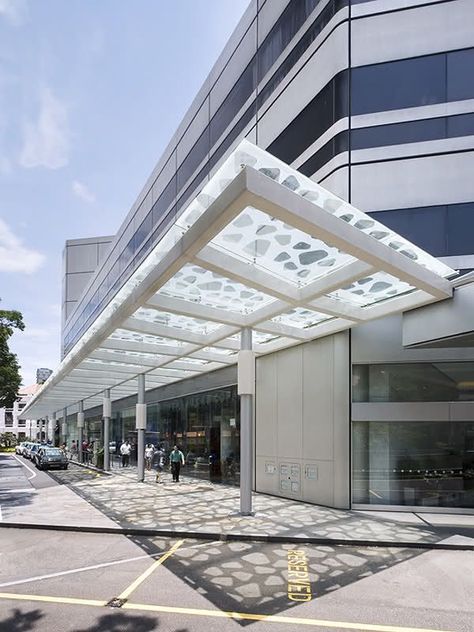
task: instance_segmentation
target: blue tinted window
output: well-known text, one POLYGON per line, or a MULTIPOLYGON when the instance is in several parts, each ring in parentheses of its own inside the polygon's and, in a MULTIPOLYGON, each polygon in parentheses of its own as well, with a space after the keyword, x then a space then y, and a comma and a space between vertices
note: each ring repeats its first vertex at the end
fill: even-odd
POLYGON ((470 255, 474 254, 474 203, 451 205, 448 208, 447 223, 447 229, 448 255, 470 255))
POLYGON ((446 58, 444 54, 435 55, 409 59, 356 68, 352 69, 352 111, 354 115, 387 110, 426 105, 442 102, 446 101, 446 58))
POLYGON ((462 114, 464 115, 459 115, 447 117, 447 137, 455 137, 467 135, 474 135, 474 114, 462 114))
POLYGON ((448 53, 447 58, 448 95, 448 100, 458 100, 469 99, 474 96, 474 75, 473 71, 474 65, 474 49, 466 49, 468 50, 457 51, 448 53))
POLYGON ((444 138, 446 134, 446 118, 437 118, 435 119, 425 120, 386 125, 376 126, 367 128, 353 129, 351 137, 351 148, 356 149, 424 141, 441 138, 444 138))
POLYGON ((448 255, 446 241, 446 206, 436 206, 434 207, 414 208, 375 212, 369 214, 383 224, 395 231, 434 256, 444 256, 448 255))

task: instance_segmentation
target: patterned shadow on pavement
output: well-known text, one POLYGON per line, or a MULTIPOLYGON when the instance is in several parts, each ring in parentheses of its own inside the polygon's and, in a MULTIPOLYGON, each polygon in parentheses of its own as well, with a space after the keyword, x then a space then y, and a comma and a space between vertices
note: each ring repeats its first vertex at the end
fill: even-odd
MULTIPOLYGON (((212 542, 195 546, 188 540, 185 545, 174 553, 166 562, 166 568, 221 610, 266 614, 279 614, 298 604, 288 598, 288 551, 295 549, 303 551, 308 563, 313 599, 373 575, 422 553, 413 549, 370 548, 358 549, 353 547, 331 546, 303 546, 238 542, 212 542)), ((168 545, 162 538, 129 537, 132 541, 152 556, 166 550, 168 545)), ((253 621, 238 621, 242 626, 251 625, 253 621)))

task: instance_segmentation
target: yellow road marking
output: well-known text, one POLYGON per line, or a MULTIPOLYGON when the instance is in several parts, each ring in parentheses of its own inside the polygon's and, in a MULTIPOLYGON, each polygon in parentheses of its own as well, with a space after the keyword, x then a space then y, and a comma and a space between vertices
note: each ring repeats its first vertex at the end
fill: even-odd
MULTIPOLYGON (((298 625, 310 625, 320 627, 377 632, 450 632, 446 631, 421 628, 360 623, 335 621, 275 615, 269 615, 202 609, 165 606, 132 603, 126 602, 121 609, 126 609, 187 615, 205 616, 217 618, 224 618, 238 620, 263 621, 268 622, 298 625)), ((35 601, 62 604, 80 605, 100 607, 106 606, 108 602, 104 601, 92 600, 75 598, 7 593, 0 593, 0 599, 30 601, 35 601)), ((171 550, 165 555, 171 554, 171 550)))
POLYGON ((234 612, 229 612, 217 610, 198 609, 190 608, 161 606, 157 606, 145 604, 127 603, 122 606, 122 609, 143 610, 147 611, 215 617, 220 618, 228 618, 238 620, 245 620, 260 621, 299 625, 307 625, 332 628, 337 628, 377 632, 449 632, 447 631, 408 627, 381 625, 375 624, 359 623, 324 620, 275 615, 270 615, 234 612))
POLYGON ((6 593, 0 593, 0 598, 5 599, 19 600, 36 601, 62 604, 83 605, 104 607, 107 603, 107 601, 92 600, 76 598, 60 597, 47 596, 6 593))
POLYGON ((168 551, 151 565, 147 570, 143 573, 128 587, 117 597, 120 599, 127 599, 136 588, 152 574, 155 569, 166 561, 184 542, 184 540, 180 540, 174 544, 169 551, 168 551))

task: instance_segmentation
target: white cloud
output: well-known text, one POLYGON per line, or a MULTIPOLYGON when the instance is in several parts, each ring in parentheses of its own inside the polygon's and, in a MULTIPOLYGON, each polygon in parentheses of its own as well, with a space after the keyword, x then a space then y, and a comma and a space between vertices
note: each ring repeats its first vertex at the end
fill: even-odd
POLYGON ((40 93, 40 108, 36 122, 28 121, 24 124, 23 145, 19 159, 20 165, 27 168, 42 166, 51 169, 57 169, 66 165, 69 159, 70 137, 67 107, 47 88, 43 88, 40 93))
POLYGON ((80 199, 88 204, 92 204, 96 199, 94 194, 89 190, 87 186, 79 181, 75 180, 72 184, 72 190, 75 195, 80 199))
POLYGON ((21 25, 24 21, 26 17, 27 11, 27 4, 26 0, 0 0, 0 17, 4 17, 9 23, 15 26, 21 25))
POLYGON ((44 260, 44 255, 23 245, 20 239, 14 234, 6 223, 0 219, 0 271, 5 272, 17 272, 30 274, 36 271, 42 264, 44 260))

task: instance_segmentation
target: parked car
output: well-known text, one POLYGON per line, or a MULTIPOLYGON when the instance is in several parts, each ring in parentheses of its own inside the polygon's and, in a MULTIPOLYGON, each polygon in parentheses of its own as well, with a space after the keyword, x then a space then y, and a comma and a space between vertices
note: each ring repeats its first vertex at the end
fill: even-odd
POLYGON ((41 444, 37 443, 33 443, 28 449, 26 453, 26 457, 30 459, 30 460, 34 462, 35 460, 35 456, 38 451, 42 446, 41 444))
POLYGON ((15 453, 19 455, 22 455, 26 445, 26 442, 21 442, 15 446, 15 453))
POLYGON ((41 446, 34 456, 34 460, 37 468, 43 470, 57 468, 66 470, 68 467, 68 460, 63 450, 59 448, 48 446, 41 446))
POLYGON ((33 442, 29 441, 30 442, 25 442, 25 446, 24 447, 22 456, 26 458, 29 458, 29 455, 31 448, 34 444, 33 442))

